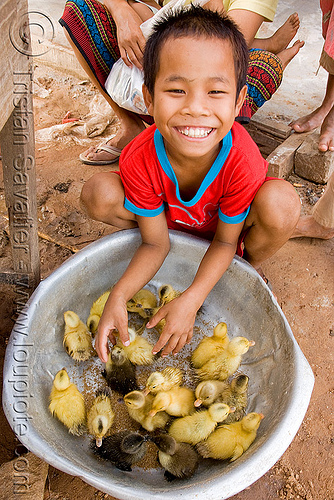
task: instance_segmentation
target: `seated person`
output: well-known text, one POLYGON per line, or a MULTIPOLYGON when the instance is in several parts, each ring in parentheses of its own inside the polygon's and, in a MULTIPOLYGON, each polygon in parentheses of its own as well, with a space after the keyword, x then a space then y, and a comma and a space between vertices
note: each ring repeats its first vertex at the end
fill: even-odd
MULTIPOLYGON (((91 80, 106 99, 120 121, 120 128, 116 136, 97 147, 92 147, 80 155, 81 162, 96 165, 110 164, 117 161, 122 149, 145 128, 145 122, 152 123, 151 117, 138 115, 121 108, 113 101, 104 88, 105 82, 115 61, 121 57, 127 65, 133 64, 141 69, 145 40, 140 28, 141 23, 151 17, 161 7, 153 0, 140 1, 130 0, 105 0, 104 5, 95 0, 71 0, 66 3, 64 12, 60 22, 79 62, 91 80)), ((273 21, 277 0, 258 0, 254 2, 243 0, 210 0, 205 6, 210 9, 228 12, 245 34, 250 50, 250 56, 247 83, 249 90, 239 117, 240 121, 247 122, 260 106, 270 99, 281 83, 284 69, 304 43, 297 40, 292 47, 286 48, 299 29, 298 14, 292 14, 280 29, 270 38, 253 40, 263 21, 273 21)))
POLYGON ((147 328, 154 327, 163 317, 167 322, 153 352, 162 351, 162 356, 178 353, 183 346, 191 341, 196 313, 214 286, 229 266, 236 252, 242 256, 261 273, 260 264, 275 253, 292 235, 300 214, 300 199, 293 186, 284 180, 265 178, 268 165, 244 127, 235 121, 247 93, 246 78, 248 62, 248 50, 244 37, 229 18, 198 6, 170 16, 156 27, 146 44, 144 56, 144 96, 146 105, 156 123, 145 130, 124 148, 120 160, 120 172, 101 172, 94 175, 83 187, 81 201, 90 217, 122 229, 139 227, 142 241, 121 278, 113 287, 99 324, 95 347, 102 361, 107 361, 107 337, 114 343, 114 329, 118 330, 121 341, 128 346, 128 320, 126 302, 153 278, 168 254, 170 247, 168 228, 175 229, 207 238, 211 243, 190 286, 176 299, 162 307, 148 323, 147 328))

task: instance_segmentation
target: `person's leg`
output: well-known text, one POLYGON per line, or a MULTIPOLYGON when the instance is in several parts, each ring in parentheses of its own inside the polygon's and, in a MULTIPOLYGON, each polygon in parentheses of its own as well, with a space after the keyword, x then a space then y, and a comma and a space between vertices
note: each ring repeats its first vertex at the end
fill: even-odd
POLYGON ((267 38, 255 38, 258 31, 265 19, 263 16, 255 12, 249 10, 237 9, 229 10, 228 15, 237 23, 245 38, 249 48, 257 48, 271 52, 276 54, 286 48, 298 31, 300 23, 299 18, 297 13, 292 14, 280 28, 271 36, 267 38))
POLYGON ((261 275, 261 263, 273 255, 283 246, 293 233, 299 218, 301 206, 299 197, 296 191, 290 183, 281 179, 274 179, 272 180, 267 180, 259 189, 252 203, 250 211, 245 221, 244 229, 248 231, 244 241, 244 257, 261 275))
POLYGON ((320 199, 313 208, 312 215, 301 216, 298 222, 294 232, 290 238, 304 237, 308 237, 324 239, 330 239, 334 237, 334 172, 329 180, 325 191, 320 199))
POLYGON ((333 110, 334 102, 334 75, 328 73, 328 77, 325 96, 321 105, 311 113, 300 118, 290 123, 290 125, 296 132, 301 133, 313 130, 322 125, 321 130, 321 136, 319 142, 319 150, 325 151, 328 149, 333 150, 334 138, 334 114, 333 110), (320 142, 322 146, 320 150, 320 142), (327 115, 329 119, 326 119, 327 115))
POLYGON ((89 179, 83 186, 80 198, 80 204, 82 209, 90 218, 116 227, 120 229, 128 229, 137 227, 134 214, 124 208, 124 191, 120 176, 116 173, 112 172, 102 172, 96 174, 89 179))

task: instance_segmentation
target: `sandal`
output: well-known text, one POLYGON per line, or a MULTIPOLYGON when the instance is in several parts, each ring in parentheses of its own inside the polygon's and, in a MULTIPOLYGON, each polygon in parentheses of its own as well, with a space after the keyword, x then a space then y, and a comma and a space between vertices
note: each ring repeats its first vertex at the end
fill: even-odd
POLYGON ((80 153, 79 157, 82 163, 86 164, 95 165, 106 165, 111 164, 115 162, 119 159, 122 150, 116 147, 111 146, 106 143, 103 143, 98 146, 97 147, 95 151, 96 153, 100 151, 105 151, 115 156, 115 158, 111 160, 93 160, 86 157, 84 153, 80 153))

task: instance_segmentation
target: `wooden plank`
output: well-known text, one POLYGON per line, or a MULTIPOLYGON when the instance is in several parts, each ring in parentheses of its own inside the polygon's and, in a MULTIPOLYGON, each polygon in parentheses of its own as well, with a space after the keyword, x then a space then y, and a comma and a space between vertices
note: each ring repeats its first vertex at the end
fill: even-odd
POLYGON ((261 118, 261 120, 257 119, 255 114, 250 123, 259 130, 261 130, 271 135, 279 138, 283 140, 287 139, 291 135, 292 131, 290 127, 285 123, 281 121, 271 118, 265 119, 261 118))
POLYGON ((283 178, 287 178, 294 170, 294 160, 296 151, 300 146, 305 139, 305 134, 300 134, 294 133, 275 149, 267 158, 269 164, 268 171, 268 176, 283 178))

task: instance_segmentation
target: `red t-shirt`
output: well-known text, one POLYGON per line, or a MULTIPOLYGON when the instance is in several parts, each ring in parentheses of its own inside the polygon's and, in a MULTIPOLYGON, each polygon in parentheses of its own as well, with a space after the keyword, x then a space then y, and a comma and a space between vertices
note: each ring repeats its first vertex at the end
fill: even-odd
POLYGON ((224 137, 219 154, 204 179, 196 194, 191 200, 185 201, 181 198, 177 179, 167 156, 164 145, 163 138, 154 124, 148 128, 132 141, 123 151, 120 158, 120 172, 125 192, 125 208, 138 215, 149 217, 153 217, 165 211, 168 227, 197 235, 205 238, 212 239, 216 230, 218 218, 224 222, 232 224, 242 222, 247 216, 252 201, 257 191, 265 179, 268 165, 261 155, 257 146, 243 127, 235 122, 230 132, 224 137))

